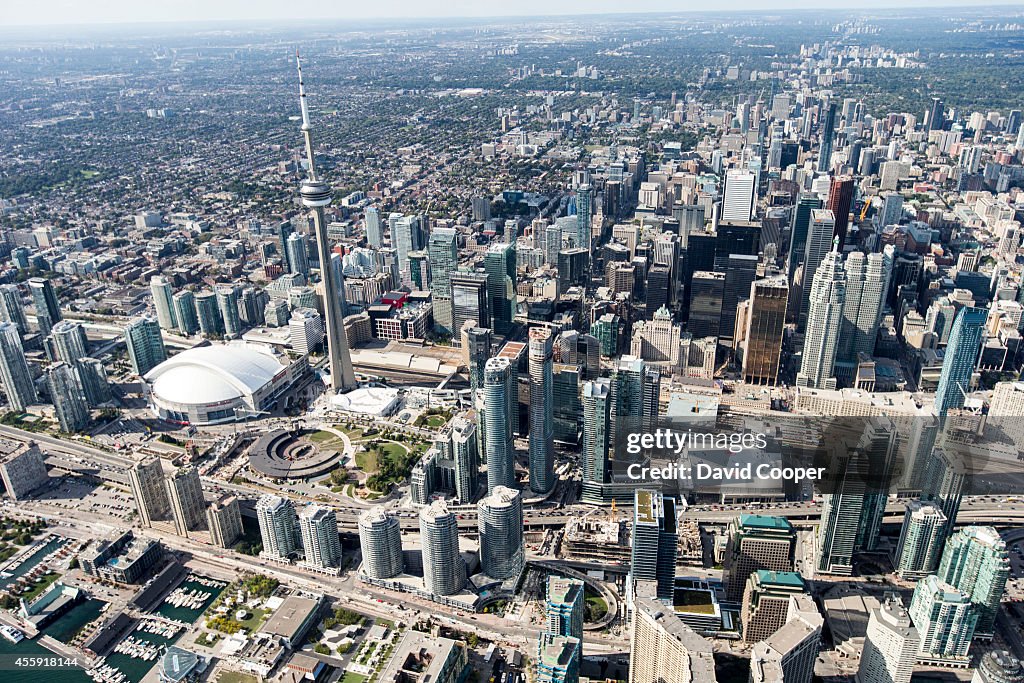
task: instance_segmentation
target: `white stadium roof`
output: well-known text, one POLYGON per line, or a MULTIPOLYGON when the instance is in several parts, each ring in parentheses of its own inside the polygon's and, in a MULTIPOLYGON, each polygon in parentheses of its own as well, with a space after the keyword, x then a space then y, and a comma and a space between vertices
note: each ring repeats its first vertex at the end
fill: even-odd
POLYGON ((164 401, 182 404, 207 404, 227 401, 251 394, 267 384, 285 367, 265 346, 234 342, 227 344, 192 348, 176 355, 162 363, 145 375, 145 380, 152 385, 152 391, 164 401))

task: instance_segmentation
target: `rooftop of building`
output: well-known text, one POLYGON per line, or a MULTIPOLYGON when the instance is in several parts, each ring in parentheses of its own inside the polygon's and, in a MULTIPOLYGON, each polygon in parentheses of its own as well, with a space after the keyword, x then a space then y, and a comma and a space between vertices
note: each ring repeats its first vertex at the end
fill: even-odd
POLYGON ((793 572, 776 572, 768 570, 759 569, 755 571, 757 583, 763 586, 778 586, 788 588, 798 588, 803 589, 805 585, 804 581, 800 574, 793 572))
POLYGON ((792 531, 792 524, 786 519, 781 517, 752 514, 740 514, 740 525, 745 528, 772 530, 781 530, 792 531))

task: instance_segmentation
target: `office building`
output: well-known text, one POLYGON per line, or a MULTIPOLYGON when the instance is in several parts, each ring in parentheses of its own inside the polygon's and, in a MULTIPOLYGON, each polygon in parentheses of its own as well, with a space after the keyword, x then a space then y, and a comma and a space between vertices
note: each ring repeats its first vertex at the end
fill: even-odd
POLYGON ((790 228, 791 233, 788 257, 788 277, 791 281, 797 270, 804 262, 806 246, 812 218, 812 212, 821 209, 823 205, 822 200, 815 194, 801 194, 798 198, 790 228))
POLYGON ((832 211, 835 218, 834 235, 838 239, 841 250, 846 241, 851 211, 853 206, 855 190, 854 177, 846 175, 834 177, 831 181, 826 209, 832 211))
POLYGON ((544 327, 534 327, 529 330, 529 347, 530 409, 529 449, 530 489, 536 493, 547 493, 555 485, 553 434, 553 372, 552 361, 553 345, 552 330, 544 327))
POLYGON ((310 504, 299 513, 298 520, 304 554, 304 564, 316 570, 329 571, 337 571, 341 564, 342 552, 336 514, 332 509, 316 504, 310 504))
POLYGON ((628 683, 690 683, 705 682, 712 683, 716 680, 712 643, 701 637, 679 619, 672 608, 659 601, 645 597, 638 597, 632 607, 632 623, 630 643, 630 662, 628 683))
POLYGON ((804 251, 802 274, 800 279, 801 287, 800 308, 798 312, 799 329, 804 329, 809 313, 809 304, 813 283, 813 279, 818 269, 829 253, 839 250, 833 239, 835 220, 834 214, 826 209, 816 209, 811 211, 804 251))
POLYGON ((3 321, 0 325, 0 384, 6 397, 9 411, 20 413, 25 411, 29 405, 36 403, 37 397, 33 380, 25 355, 17 324, 3 321))
POLYGON ((726 275, 723 290, 719 328, 720 336, 727 345, 734 346, 737 339, 736 335, 738 310, 742 302, 749 300, 753 283, 756 278, 759 259, 757 255, 735 254, 727 256, 726 275))
POLYGON ((583 384, 581 399, 583 410, 583 442, 581 455, 583 481, 603 483, 608 482, 609 468, 609 451, 611 403, 611 381, 602 378, 583 384))
POLYGON ((47 387, 61 431, 70 434, 84 430, 90 421, 89 405, 84 392, 78 378, 78 374, 73 366, 62 361, 50 365, 46 372, 47 387))
MULTIPOLYGON (((452 327, 456 343, 461 341, 460 331, 468 324, 478 329, 483 328, 488 328, 490 324, 490 316, 487 298, 487 277, 485 273, 471 272, 453 272, 450 278, 451 295, 452 327)), ((435 320, 437 310, 435 305, 435 320)))
POLYGON ((917 500, 907 503, 894 563, 897 575, 905 579, 917 579, 934 572, 938 566, 947 535, 946 530, 948 521, 938 504, 931 502, 917 500))
POLYGON ((150 288, 157 319, 161 329, 171 332, 178 330, 177 314, 173 304, 173 284, 169 279, 161 275, 154 275, 150 281, 150 288))
POLYGON ((552 372, 553 384, 552 394, 553 398, 552 420, 553 426, 553 440, 559 443, 574 446, 578 445, 583 412, 580 394, 580 382, 583 375, 582 366, 558 363, 554 363, 552 372))
POLYGON ((582 655, 582 642, 577 638, 555 635, 542 631, 538 637, 538 642, 535 677, 536 683, 579 683, 579 666, 582 655))
POLYGON ((860 354, 873 355, 892 273, 894 250, 889 244, 882 253, 864 254, 858 251, 847 256, 844 268, 846 272, 846 289, 840 346, 836 357, 849 363, 856 363, 860 354))
POLYGON ((724 559, 723 582, 727 599, 738 602, 743 599, 743 593, 750 575, 756 570, 767 570, 775 572, 789 572, 793 570, 796 541, 796 532, 786 518, 747 514, 741 514, 729 524, 727 545, 724 559))
POLYGON ((949 410, 964 406, 965 397, 971 388, 971 381, 978 357, 984 333, 984 328, 988 315, 988 309, 973 307, 964 307, 956 314, 943 360, 942 368, 935 397, 935 410, 940 420, 944 420, 949 410))
POLYGON ((698 271, 693 273, 690 283, 690 293, 689 316, 687 324, 687 329, 694 338, 709 337, 717 337, 724 332, 721 327, 723 304, 725 294, 726 274, 722 272, 708 271, 698 271))
POLYGON ((243 534, 242 520, 238 498, 233 495, 226 495, 211 503, 207 509, 207 524, 210 532, 211 542, 218 547, 231 548, 240 540, 243 534))
POLYGON ((429 593, 440 596, 454 595, 462 590, 466 580, 466 566, 459 552, 458 528, 456 515, 450 511, 443 499, 432 503, 422 510, 419 517, 422 548, 422 560, 424 576, 424 589, 429 593))
POLYGON ((741 617, 743 640, 748 643, 755 643, 766 639, 777 631, 786 623, 791 598, 808 592, 801 576, 794 572, 776 572, 758 569, 749 575, 743 592, 741 617))
POLYGON ((484 367, 484 408, 482 418, 487 468, 488 493, 492 493, 500 486, 516 489, 514 437, 512 429, 513 425, 513 411, 518 411, 518 393, 515 386, 516 378, 515 369, 507 357, 495 357, 487 360, 484 367))
POLYGON ((399 518, 394 514, 385 510, 378 506, 369 508, 360 514, 358 523, 360 547, 362 555, 361 572, 371 579, 386 579, 395 577, 404 572, 401 531, 399 518))
POLYGON ((814 679, 814 667, 819 652, 823 620, 812 598, 808 595, 794 595, 790 597, 785 624, 774 633, 764 640, 754 644, 751 650, 750 683, 811 683, 814 679))
POLYGON ((757 179, 754 173, 741 169, 731 169, 726 172, 725 185, 725 190, 720 221, 750 221, 754 214, 756 197, 757 179))
POLYGON ((829 102, 824 111, 820 132, 820 142, 817 169, 818 173, 828 173, 831 168, 832 153, 834 141, 837 106, 835 102, 829 102))
POLYGON ((191 465, 187 465, 176 470, 169 476, 165 480, 172 515, 175 525, 175 531, 180 536, 189 537, 192 533, 206 528, 206 513, 201 481, 198 469, 191 465))
POLYGON ((455 335, 460 328, 454 326, 452 314, 452 276, 458 265, 458 234, 453 228, 437 228, 431 233, 428 244, 428 252, 431 271, 431 296, 436 332, 445 335, 455 335))
POLYGON ((200 332, 206 338, 217 337, 223 334, 224 327, 219 308, 216 294, 212 291, 203 291, 194 296, 196 314, 200 332))
POLYGON ((897 593, 888 593, 879 607, 871 611, 868 623, 863 651, 856 676, 856 683, 910 683, 920 643, 919 634, 897 593))
POLYGON ((826 255, 814 275, 808 298, 808 312, 800 370, 797 375, 797 386, 821 389, 836 389, 835 363, 842 323, 846 292, 846 276, 841 255, 835 249, 826 255))
POLYGON ((930 108, 926 113, 924 124, 925 133, 935 130, 939 130, 943 129, 945 121, 944 110, 944 105, 941 99, 933 97, 930 108))
POLYGON ((583 640, 583 632, 585 597, 585 585, 582 580, 549 575, 547 579, 546 592, 546 606, 547 632, 556 635, 568 636, 583 640))
POLYGON ((927 662, 969 662, 968 652, 978 618, 968 594, 943 581, 937 575, 928 575, 917 583, 908 612, 920 638, 917 660, 927 662))
POLYGON ((13 284, 2 284, 0 287, 0 322, 5 322, 12 323, 16 325, 20 334, 24 335, 28 333, 29 329, 24 305, 17 285, 13 284))
POLYGON ((507 334, 511 329, 517 308, 516 297, 516 251, 513 243, 491 244, 485 255, 484 262, 488 285, 488 295, 491 311, 493 329, 499 334, 507 334))
POLYGON ((141 317, 133 320, 125 327, 125 339, 129 357, 135 374, 141 377, 145 376, 148 372, 167 359, 161 331, 159 325, 156 320, 150 317, 141 317))
POLYGON ((15 501, 25 500, 30 494, 48 485, 49 479, 42 453, 37 444, 11 440, 0 436, 0 478, 9 497, 15 501))
POLYGON ((483 573, 494 579, 504 580, 519 577, 524 567, 523 514, 521 497, 518 491, 503 486, 499 486, 486 497, 479 501, 477 508, 477 516, 480 545, 480 560, 483 573))
POLYGON ((55 291, 50 280, 36 277, 28 280, 29 291, 35 311, 38 330, 43 337, 48 336, 56 323, 62 320, 62 316, 55 291))
POLYGON ((297 353, 305 355, 319 351, 322 347, 324 339, 324 327, 322 318, 317 310, 310 308, 297 308, 292 311, 288 325, 291 347, 297 353))
POLYGON ((990 636, 994 631, 996 617, 1010 571, 1010 561, 1005 542, 994 528, 989 526, 969 526, 958 531, 950 537, 945 547, 937 574, 941 580, 966 593, 970 598, 978 618, 976 632, 977 636, 990 636))
POLYGON ((782 347, 789 293, 788 283, 783 275, 755 281, 751 287, 749 310, 745 336, 742 341, 742 365, 744 382, 757 385, 774 385, 777 381, 780 368, 782 347))
POLYGON ((656 581, 656 594, 659 599, 671 600, 673 596, 678 539, 677 530, 676 504, 674 499, 664 497, 661 492, 640 488, 634 492, 634 517, 630 567, 632 581, 656 581))
POLYGON ((298 550, 298 538, 296 530, 297 520, 294 508, 289 500, 278 496, 268 494, 260 497, 256 505, 256 513, 260 529, 263 548, 262 555, 271 559, 285 561, 298 550))

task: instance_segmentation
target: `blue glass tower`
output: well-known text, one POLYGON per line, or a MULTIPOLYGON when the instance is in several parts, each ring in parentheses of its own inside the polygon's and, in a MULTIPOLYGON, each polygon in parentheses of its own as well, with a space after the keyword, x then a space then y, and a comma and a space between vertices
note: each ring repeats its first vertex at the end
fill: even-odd
POLYGON ((949 410, 964 406, 965 394, 969 389, 971 377, 976 363, 983 335, 984 326, 989 313, 985 308, 966 307, 959 312, 954 321, 944 359, 935 400, 935 410, 941 421, 943 422, 949 410))

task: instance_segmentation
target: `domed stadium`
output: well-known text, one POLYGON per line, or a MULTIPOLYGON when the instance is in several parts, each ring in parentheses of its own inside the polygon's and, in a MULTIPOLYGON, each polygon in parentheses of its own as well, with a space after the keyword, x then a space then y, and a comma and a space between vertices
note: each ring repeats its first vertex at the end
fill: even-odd
POLYGON ((179 424, 208 425, 241 420, 271 408, 277 399, 308 366, 304 358, 292 363, 287 357, 275 354, 269 347, 242 342, 231 342, 226 344, 195 347, 178 354, 160 364, 145 375, 151 409, 160 419, 179 424))

